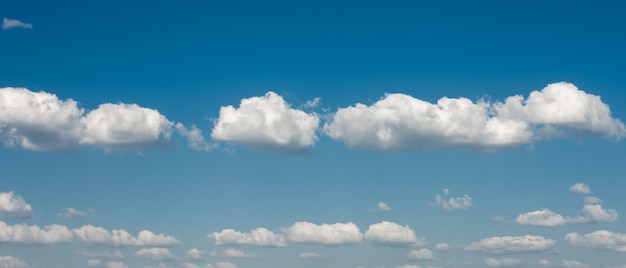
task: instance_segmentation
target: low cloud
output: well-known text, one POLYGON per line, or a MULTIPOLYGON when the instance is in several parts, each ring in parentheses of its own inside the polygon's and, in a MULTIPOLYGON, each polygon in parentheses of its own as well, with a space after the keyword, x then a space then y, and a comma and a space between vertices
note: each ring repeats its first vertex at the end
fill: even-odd
POLYGON ((30 226, 24 224, 8 225, 4 222, 0 221, 0 242, 31 245, 47 245, 72 241, 73 237, 72 232, 67 227, 55 224, 46 226, 42 228, 36 225, 30 226))
POLYGON ((391 209, 391 207, 385 203, 381 202, 380 201, 377 205, 376 209, 379 211, 390 211, 391 209))
POLYGON ((215 232, 208 235, 209 239, 215 240, 215 245, 250 245, 266 247, 282 247, 286 246, 286 241, 284 235, 277 234, 265 228, 257 228, 248 233, 239 232, 233 229, 226 229, 219 232, 215 232))
POLYGON ((411 250, 409 254, 408 253, 408 257, 410 260, 423 261, 430 261, 435 260, 434 254, 433 254, 431 250, 427 249, 423 249, 415 250, 411 250))
POLYGON ((591 193, 591 191, 589 187, 583 183, 577 183, 573 185, 569 188, 570 193, 571 192, 573 192, 581 194, 587 194, 591 193))
POLYGON ((29 266, 27 263, 16 258, 8 255, 4 256, 0 256, 0 267, 7 268, 28 268, 29 266))
POLYGON ((346 223, 324 224, 319 225, 308 222, 296 222, 291 227, 283 229, 283 231, 287 236, 290 241, 300 243, 312 243, 326 245, 342 245, 359 243, 362 239, 362 235, 359 228, 353 222, 346 223))
POLYGON ((439 207, 443 209, 448 211, 459 210, 467 210, 473 206, 473 202, 471 197, 469 195, 465 195, 457 197, 447 199, 444 197, 449 195, 448 189, 444 189, 444 196, 437 194, 435 197, 435 201, 428 204, 434 207, 439 207))
POLYGON ((211 252, 211 256, 216 256, 230 258, 255 258, 258 256, 254 253, 247 253, 237 249, 231 248, 230 248, 223 251, 215 251, 211 252))
POLYGON ((570 244, 574 246, 588 248, 595 248, 619 252, 626 252, 626 234, 622 233, 615 233, 610 231, 604 230, 599 230, 594 232, 581 235, 577 233, 569 233, 565 236, 565 240, 570 244))
POLYGON ((154 247, 152 248, 146 248, 138 250, 135 254, 135 256, 142 258, 153 260, 157 261, 170 259, 174 257, 173 256, 167 248, 164 248, 154 247))
POLYGON ((216 122, 211 135, 213 139, 267 151, 287 153, 303 153, 318 140, 316 132, 320 122, 319 117, 315 114, 292 108, 281 96, 273 92, 268 92, 264 96, 242 99, 238 109, 230 105, 221 107, 219 117, 216 122))
POLYGON ((25 199, 21 196, 16 194, 12 191, 10 192, 0 192, 0 218, 15 218, 19 219, 32 218, 33 214, 31 205, 26 203, 25 199))
POLYGON ((522 260, 510 258, 488 258, 483 260, 483 261, 487 266, 492 267, 500 267, 517 266, 522 264, 523 262, 522 260))
POLYGON ((419 240, 416 236, 414 231, 407 225, 403 226, 393 222, 383 221, 383 222, 375 224, 370 225, 364 236, 365 239, 377 244, 386 245, 397 246, 420 245, 425 243, 419 240))
POLYGON ((493 254, 512 254, 521 253, 538 252, 551 250, 556 242, 553 240, 544 238, 542 236, 526 235, 524 236, 499 236, 482 239, 481 241, 472 243, 465 248, 467 251, 478 251, 493 254))
POLYGON ((73 229, 72 232, 76 239, 80 240, 88 244, 99 245, 124 246, 170 246, 178 243, 178 240, 172 236, 161 234, 154 234, 153 232, 146 230, 140 231, 136 237, 124 230, 114 230, 110 231, 103 228, 90 225, 86 225, 79 228, 73 229))
POLYGON ((316 261, 325 261, 327 258, 327 256, 312 252, 304 252, 299 255, 300 258, 302 259, 316 261))

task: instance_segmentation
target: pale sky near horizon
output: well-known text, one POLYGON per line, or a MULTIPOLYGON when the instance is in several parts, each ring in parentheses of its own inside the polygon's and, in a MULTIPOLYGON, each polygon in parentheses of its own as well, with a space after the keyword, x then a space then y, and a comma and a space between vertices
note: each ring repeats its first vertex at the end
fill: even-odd
POLYGON ((69 1, 23 1, 0 3, 0 165, 0 267, 242 267, 384 267, 388 268, 469 267, 626 267, 626 225, 623 220, 625 206, 626 138, 626 77, 624 73, 626 19, 622 2, 580 3, 569 1, 528 1, 521 3, 497 1, 420 1, 410 2, 340 1, 308 3, 281 1, 264 2, 142 1, 125 2, 69 1))

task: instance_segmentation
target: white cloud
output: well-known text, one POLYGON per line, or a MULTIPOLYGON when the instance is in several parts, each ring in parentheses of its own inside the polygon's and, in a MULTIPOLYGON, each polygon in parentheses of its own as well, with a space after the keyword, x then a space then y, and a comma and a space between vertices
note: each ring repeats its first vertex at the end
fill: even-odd
POLYGON ((43 229, 35 225, 33 226, 27 226, 26 224, 8 225, 4 222, 0 221, 0 242, 5 242, 21 244, 30 244, 37 245, 35 244, 45 245, 54 244, 62 242, 68 242, 72 240, 72 232, 67 227, 59 225, 49 225, 44 227, 43 229))
POLYGON ((258 256, 254 253, 247 253, 237 249, 231 248, 225 250, 220 252, 216 251, 211 252, 211 256, 217 256, 231 258, 255 258, 258 256))
POLYGON ((391 210, 390 205, 389 207, 386 203, 382 202, 379 202, 377 205, 376 209, 379 211, 389 211, 391 210))
POLYGON ((96 257, 115 258, 120 258, 124 257, 121 251, 115 250, 117 251, 76 251, 77 254, 88 257, 96 257))
POLYGON ((383 222, 375 224, 370 225, 364 236, 365 239, 373 242, 378 244, 391 245, 410 245, 423 244, 423 242, 417 239, 415 233, 408 225, 403 226, 393 222, 383 221, 383 222))
POLYGON ((584 203, 587 204, 601 204, 602 202, 602 200, 596 197, 591 196, 589 197, 585 197, 584 199, 584 203))
POLYGON ((106 267, 109 268, 129 268, 127 267, 129 266, 122 262, 110 261, 112 262, 107 262, 106 267))
POLYGON ((0 192, 0 218, 32 218, 32 209, 31 205, 27 204, 23 197, 14 193, 13 191, 9 192, 0 192))
POLYGON ((103 262, 99 259, 89 259, 87 262, 87 266, 100 266, 102 263, 103 262))
POLYGON ((444 251, 448 251, 449 249, 449 245, 446 243, 437 243, 435 248, 437 249, 435 250, 444 251))
POLYGON ((585 222, 613 222, 618 219, 618 215, 615 209, 607 209, 603 208, 601 204, 586 204, 583 206, 583 210, 585 222))
POLYGON ((67 218, 86 217, 88 214, 86 212, 82 211, 69 207, 62 209, 60 213, 57 214, 58 217, 63 218, 67 218))
POLYGON ((546 226, 548 227, 564 225, 568 223, 568 220, 562 216, 547 209, 538 210, 518 215, 517 219, 515 221, 519 224, 525 225, 542 226, 546 226))
POLYGON ((203 266, 201 266, 191 263, 182 263, 183 268, 214 268, 214 266, 209 263, 207 263, 203 266))
POLYGON ((106 103, 100 105, 98 108, 88 113, 82 120, 85 130, 79 142, 82 144, 90 144, 105 148, 139 148, 149 146, 162 144, 169 139, 173 123, 167 120, 167 118, 154 109, 141 107, 135 104, 116 104, 106 103))
POLYGON ((237 268, 239 267, 235 264, 228 262, 218 262, 217 264, 216 262, 216 267, 219 268, 237 268))
POLYGON ((177 131, 178 135, 186 137, 188 141, 188 146, 194 150, 199 151, 208 151, 214 148, 214 146, 212 146, 205 141, 201 130, 194 125, 193 125, 188 129, 182 123, 177 123, 175 127, 177 131))
POLYGON ((327 259, 327 256, 312 252, 304 252, 299 255, 300 258, 303 259, 317 261, 323 261, 327 259))
POLYGON ((153 248, 146 248, 138 250, 135 254, 135 256, 136 256, 147 259, 154 260, 164 260, 172 258, 173 256, 167 248, 151 247, 153 248))
POLYGON ((433 260, 435 259, 434 255, 431 250, 423 248, 424 249, 415 250, 411 250, 409 254, 408 253, 408 258, 411 260, 416 260, 420 261, 433 260))
POLYGON ((565 240, 570 244, 574 246, 580 247, 591 248, 596 248, 620 252, 626 252, 626 234, 622 233, 615 233, 610 231, 604 230, 599 230, 592 233, 585 234, 581 236, 577 233, 569 233, 565 236, 565 240))
POLYGON ((5 17, 3 19, 2 29, 5 30, 7 30, 13 28, 32 29, 32 27, 33 27, 31 23, 26 23, 16 19, 9 19, 5 17))
POLYGON ((25 262, 20 260, 14 257, 10 256, 6 255, 8 256, 0 256, 0 267, 5 268, 27 268, 30 266, 25 262))
POLYGON ((284 100, 281 96, 273 92, 268 92, 264 96, 242 99, 240 107, 226 106, 221 107, 219 117, 213 129, 211 137, 216 140, 229 142, 262 150, 291 153, 296 152, 303 152, 317 141, 316 131, 319 125, 319 118, 315 113, 308 114, 301 110, 293 109, 284 100))
POLYGON ((592 267, 588 264, 587 264, 574 260, 564 260, 562 261, 563 267, 581 268, 585 268, 592 267))
POLYGON ((581 194, 587 194, 591 193, 591 191, 589 187, 586 184, 582 183, 577 183, 573 185, 569 188, 570 193, 571 192, 573 192, 581 194))
POLYGON ((395 266, 395 268, 422 268, 419 266, 415 265, 403 264, 405 265, 395 266))
POLYGON ((208 235, 209 239, 215 240, 215 245, 253 245, 258 246, 281 247, 287 246, 286 245, 285 237, 281 234, 277 234, 265 228, 257 228, 248 233, 244 233, 230 229, 226 229, 219 232, 215 232, 208 235))
POLYGON ((506 99, 504 103, 498 102, 491 104, 481 100, 475 103, 465 98, 441 98, 434 104, 403 94, 387 94, 380 100, 370 106, 358 103, 354 106, 339 109, 323 127, 324 133, 333 139, 343 141, 348 147, 384 150, 408 150, 462 148, 489 150, 529 143, 537 139, 548 138, 572 131, 581 134, 620 139, 626 135, 624 124, 611 116, 609 107, 597 96, 585 93, 569 83, 555 83, 549 85, 540 91, 533 91, 526 100, 521 96, 513 96, 506 99))
POLYGON ((488 258, 483 260, 483 261, 487 266, 492 267, 500 267, 515 266, 519 265, 523 263, 522 261, 518 259, 508 258, 498 258, 500 259, 492 258, 488 258))
MULTIPOLYGON (((429 205, 439 207, 444 209, 448 211, 459 210, 467 210, 473 206, 473 202, 471 197, 467 194, 458 197, 446 199, 440 195, 438 193, 435 197, 435 202, 428 203, 429 205)), ((446 197, 449 193, 448 189, 444 189, 444 194, 446 197)))
POLYGON ((304 108, 314 108, 318 106, 321 99, 320 97, 315 97, 314 99, 306 101, 305 105, 304 103, 304 108))
POLYGON ((206 252, 203 251, 196 248, 194 248, 187 251, 186 255, 187 257, 195 260, 204 259, 206 256, 206 252))
POLYGON ((140 231, 136 237, 124 230, 117 230, 109 231, 101 227, 97 227, 90 225, 86 225, 79 228, 73 229, 72 232, 76 238, 81 240, 86 243, 91 244, 97 244, 117 246, 170 246, 179 242, 175 237, 162 234, 156 234, 146 230, 140 231))
POLYGON ((290 227, 283 230, 291 242, 306 243, 314 243, 326 245, 341 245, 358 243, 362 240, 362 235, 359 228, 353 222, 346 223, 324 224, 318 225, 308 222, 296 222, 290 227))
POLYGON ((556 241, 539 236, 526 235, 524 236, 505 236, 485 238, 478 242, 474 242, 467 246, 465 250, 474 251, 479 251, 494 254, 508 254, 532 252, 545 251, 552 249, 556 241))

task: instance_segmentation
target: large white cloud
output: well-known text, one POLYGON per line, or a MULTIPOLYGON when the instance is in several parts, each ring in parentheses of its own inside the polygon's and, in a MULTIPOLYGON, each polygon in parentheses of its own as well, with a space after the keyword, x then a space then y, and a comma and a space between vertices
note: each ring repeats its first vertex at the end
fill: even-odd
POLYGON ((364 236, 365 239, 373 242, 378 244, 391 245, 416 245, 423 244, 423 242, 417 239, 414 231, 407 225, 403 226, 393 222, 383 221, 383 222, 375 224, 370 225, 364 236))
POLYGON ((556 242, 551 239, 547 239, 541 236, 526 235, 524 236, 505 236, 485 238, 478 242, 474 242, 467 246, 465 250, 474 251, 479 251, 494 254, 508 254, 546 251, 552 249, 556 242))
POLYGON ((609 107, 597 96, 585 93, 569 83, 554 83, 539 91, 533 91, 526 100, 521 96, 512 96, 501 102, 491 104, 484 101, 473 102, 465 98, 442 98, 433 104, 404 94, 387 94, 380 100, 369 106, 360 103, 350 107, 339 109, 323 127, 324 133, 333 139, 342 141, 350 147, 385 150, 412 150, 427 149, 468 148, 480 150, 489 150, 529 143, 536 139, 549 138, 572 131, 582 135, 589 135, 619 139, 626 136, 626 131, 623 123, 617 119, 612 118, 609 107))
POLYGON ((178 243, 178 240, 172 236, 161 234, 154 234, 153 232, 146 230, 140 231, 136 237, 132 235, 123 229, 110 231, 103 228, 90 225, 86 225, 79 228, 73 229, 72 232, 77 239, 89 244, 96 244, 118 246, 170 246, 178 243))
POLYGON ((433 260, 435 259, 434 255, 431 250, 423 248, 424 249, 415 250, 411 250, 409 254, 408 253, 408 258, 411 260, 424 261, 428 261, 433 260))
POLYGON ((215 245, 253 245, 257 246, 280 247, 286 246, 286 241, 284 235, 277 234, 265 228, 257 228, 248 233, 239 232, 233 229, 226 229, 219 232, 215 232, 208 235, 209 239, 215 240, 215 245))
POLYGON ((359 228, 352 222, 345 223, 323 224, 318 225, 310 222, 296 222, 291 227, 283 229, 283 231, 287 236, 290 241, 301 243, 313 243, 327 245, 342 245, 358 243, 362 240, 362 235, 359 228))
POLYGON ((569 220, 559 214, 555 213, 548 209, 544 209, 521 214, 515 219, 516 223, 524 225, 543 226, 551 227, 554 226, 558 226, 568 224, 569 220))
POLYGON ((6 255, 8 256, 0 256, 0 268, 27 268, 30 266, 25 262, 20 260, 14 257, 10 256, 6 255))
POLYGON ((154 260, 158 260, 156 261, 162 260, 171 259, 173 256, 170 251, 166 248, 153 247, 151 248, 147 248, 139 249, 135 254, 135 256, 147 259, 154 260))
POLYGON ((25 224, 12 225, 8 225, 4 222, 0 221, 0 243, 3 242, 21 244, 44 245, 54 244, 62 242, 68 242, 72 240, 73 236, 71 231, 67 227, 59 225, 49 225, 42 228, 35 225, 33 226, 29 226, 25 224))
POLYGON ((108 103, 102 104, 96 109, 85 114, 85 110, 78 107, 77 102, 71 99, 61 100, 56 95, 44 92, 33 92, 25 88, 8 88, 0 88, 0 140, 10 147, 17 145, 29 150, 67 150, 76 148, 80 145, 92 145, 108 149, 116 148, 127 149, 134 149, 149 146, 161 145, 169 140, 173 123, 155 109, 141 107, 135 104, 114 104, 108 103))
POLYGON ((11 191, 12 192, 0 192, 0 218, 28 218, 32 217, 32 209, 31 205, 26 203, 26 202, 22 196, 18 195, 11 191))
POLYGON ((319 124, 319 117, 313 113, 308 114, 301 110, 294 109, 279 95, 273 92, 268 92, 264 96, 242 99, 239 108, 228 106, 221 107, 219 117, 213 129, 211 137, 216 140, 229 142, 258 149, 281 152, 302 152, 314 144, 317 140, 317 131, 319 124))
POLYGON ((572 245, 580 247, 591 248, 596 248, 603 249, 620 252, 626 252, 626 234, 622 233, 615 233, 610 231, 604 230, 599 230, 592 233, 588 233, 583 235, 579 235, 578 233, 569 233, 565 236, 565 240, 572 245))

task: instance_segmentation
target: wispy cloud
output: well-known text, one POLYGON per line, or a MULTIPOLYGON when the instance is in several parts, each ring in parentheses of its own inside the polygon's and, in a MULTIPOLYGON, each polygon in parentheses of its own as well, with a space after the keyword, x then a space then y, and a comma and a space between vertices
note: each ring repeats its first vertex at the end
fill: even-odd
POLYGON ((31 23, 26 23, 16 19, 9 19, 5 17, 3 19, 2 29, 5 30, 7 30, 13 28, 32 29, 33 27, 31 23))

